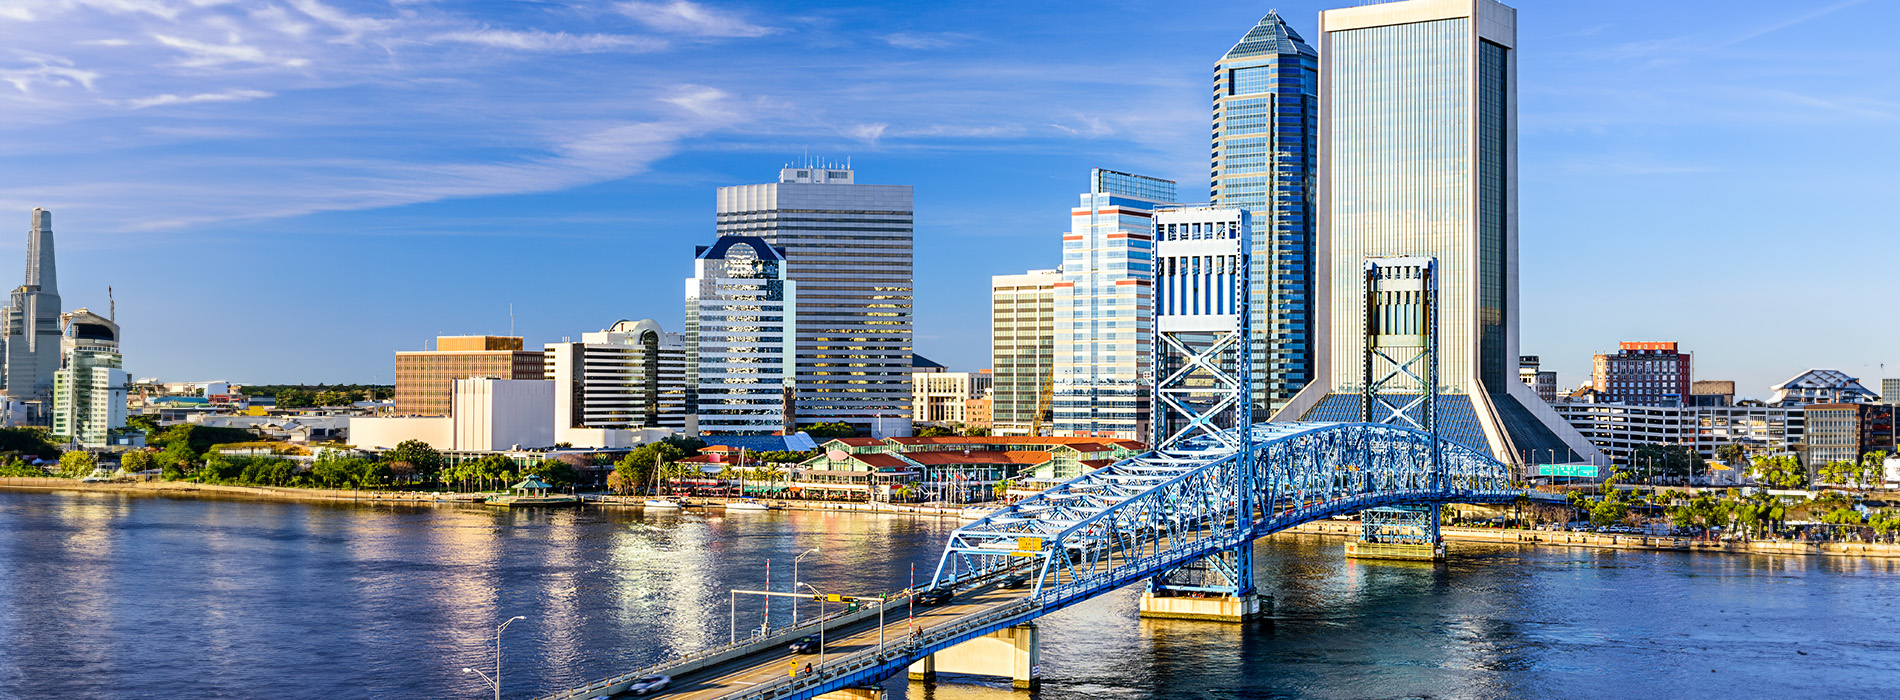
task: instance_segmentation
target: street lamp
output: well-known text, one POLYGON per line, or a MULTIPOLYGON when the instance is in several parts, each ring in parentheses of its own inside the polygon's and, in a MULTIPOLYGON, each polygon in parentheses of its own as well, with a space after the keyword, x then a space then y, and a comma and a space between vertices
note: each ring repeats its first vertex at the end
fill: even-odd
POLYGON ((506 627, 514 621, 526 619, 522 616, 515 616, 498 626, 496 638, 496 675, 492 679, 479 670, 471 667, 465 667, 462 672, 466 673, 473 672, 481 677, 493 687, 496 700, 501 700, 502 656, 501 636, 506 627))
MULTIPOLYGON (((799 564, 803 557, 813 553, 819 553, 821 549, 814 547, 803 552, 795 557, 794 562, 794 584, 791 592, 796 593, 797 586, 800 584, 798 572, 799 564)), ((796 599, 793 599, 792 606, 792 626, 796 627, 798 623, 798 607, 796 603, 796 599)), ((821 617, 822 615, 822 604, 821 606, 821 617)))
POLYGON ((820 650, 819 665, 822 666, 824 662, 826 650, 824 615, 824 607, 825 599, 824 594, 814 587, 807 583, 799 581, 794 584, 793 589, 795 593, 798 586, 802 586, 813 591, 818 597, 820 605, 820 650))

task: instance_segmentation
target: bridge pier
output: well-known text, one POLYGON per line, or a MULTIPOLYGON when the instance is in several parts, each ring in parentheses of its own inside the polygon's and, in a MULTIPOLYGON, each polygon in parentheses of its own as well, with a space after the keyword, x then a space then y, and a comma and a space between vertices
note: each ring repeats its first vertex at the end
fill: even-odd
POLYGON ((1035 624, 1027 623, 1003 629, 936 653, 912 663, 908 670, 908 677, 913 681, 933 682, 938 673, 948 673, 1008 677, 1015 688, 1030 689, 1038 686, 1040 671, 1039 630, 1035 624))
POLYGON ((869 687, 860 688, 846 688, 826 693, 815 696, 815 700, 882 700, 884 693, 881 688, 869 687))
POLYGON ((1167 595, 1170 591, 1152 588, 1144 593, 1139 604, 1139 616, 1147 618, 1196 620, 1223 622, 1242 622, 1262 614, 1262 600, 1258 593, 1251 592, 1236 596, 1232 595, 1208 594, 1198 596, 1186 595, 1167 595))

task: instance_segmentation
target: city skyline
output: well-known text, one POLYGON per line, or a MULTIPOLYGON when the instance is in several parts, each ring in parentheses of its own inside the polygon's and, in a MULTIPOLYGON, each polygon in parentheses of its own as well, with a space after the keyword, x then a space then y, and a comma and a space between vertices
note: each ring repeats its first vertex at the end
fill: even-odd
MULTIPOLYGON (((1022 57, 1054 55, 1057 9, 1011 8, 1023 27, 1006 33, 929 34, 951 10, 823 6, 792 17, 758 4, 627 3, 531 15, 446 18, 409 8, 303 2, 236 20, 239 31, 211 32, 213 8, 125 16, 28 4, 0 12, 0 27, 28 52, 0 62, 0 104, 10 108, 8 162, 0 208, 58 210, 68 305, 102 307, 105 285, 117 286, 140 376, 247 381, 390 381, 389 349, 419 349, 432 336, 509 332, 509 302, 531 347, 595 330, 618 318, 650 318, 681 328, 675 297, 687 246, 705 240, 715 187, 745 184, 810 152, 853 162, 864 181, 917 187, 917 352, 964 371, 987 365, 987 277, 1054 265, 1069 199, 1095 166, 1175 178, 1188 193, 1205 183, 1206 68, 1272 6, 1227 6, 1154 16, 1083 17, 1089 28, 1143 36, 1144 54, 1074 53, 1066 62, 1030 66, 1022 57), (588 83, 609 69, 677 63, 681 72, 611 99, 558 100, 569 121, 525 120, 541 133, 518 147, 520 108, 481 123, 448 118, 443 108, 624 88, 588 83), (493 72, 574 78, 521 94, 452 87, 493 72), (741 77, 716 70, 797 55, 817 45, 839 57, 796 61, 741 77), (1114 65, 1117 86, 1069 76, 1082 65, 1114 65), (588 264, 605 254, 653 265, 640 275, 588 264), (869 78, 904 90, 863 96, 848 86, 869 78), (475 140, 448 148, 415 125, 475 140), (349 102, 403 107, 380 121, 349 102), (27 36, 35 23, 55 21, 63 31, 27 36)), ((1876 165, 1896 148, 1878 129, 1895 118, 1893 80, 1876 71, 1894 51, 1871 32, 1893 8, 1851 1, 1812 9, 1764 5, 1705 18, 1707 8, 1525 4, 1522 125, 1523 347, 1574 387, 1595 354, 1625 340, 1675 341, 1697 356, 1697 377, 1738 380, 1738 393, 1765 399, 1769 386, 1814 366, 1841 370, 1874 386, 1895 331, 1856 325, 1878 281, 1785 282, 1787 261, 1888 252, 1877 202, 1896 193, 1876 165), (1773 332, 1764 319, 1806 319, 1810 325, 1773 332)), ((1320 2, 1276 7, 1298 33, 1313 36, 1320 2)))

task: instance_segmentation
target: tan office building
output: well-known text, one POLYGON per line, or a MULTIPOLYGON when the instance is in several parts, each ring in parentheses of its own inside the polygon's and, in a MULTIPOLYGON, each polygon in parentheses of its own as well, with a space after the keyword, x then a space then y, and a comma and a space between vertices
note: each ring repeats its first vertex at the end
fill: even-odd
POLYGON ((395 368, 396 413, 404 415, 449 415, 452 401, 452 382, 458 379, 487 378, 507 380, 539 380, 544 378, 545 354, 540 351, 524 351, 522 338, 497 336, 442 336, 437 338, 435 350, 396 352, 395 368))

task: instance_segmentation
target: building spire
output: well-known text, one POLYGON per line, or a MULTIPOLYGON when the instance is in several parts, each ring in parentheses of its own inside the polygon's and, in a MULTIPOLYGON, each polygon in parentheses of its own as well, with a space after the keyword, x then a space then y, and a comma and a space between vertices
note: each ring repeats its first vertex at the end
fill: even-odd
POLYGON ((57 294, 56 276, 51 212, 41 208, 34 208, 31 213, 31 224, 27 244, 25 285, 37 286, 42 293, 57 294))

